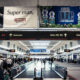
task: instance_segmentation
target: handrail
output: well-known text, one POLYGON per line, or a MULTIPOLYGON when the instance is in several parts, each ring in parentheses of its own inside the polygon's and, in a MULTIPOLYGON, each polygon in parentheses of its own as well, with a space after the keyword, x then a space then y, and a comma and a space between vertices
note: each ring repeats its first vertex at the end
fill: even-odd
POLYGON ((63 76, 63 79, 66 79, 67 77, 67 68, 62 66, 56 65, 55 66, 54 70, 62 76, 63 76))
POLYGON ((15 67, 11 69, 11 71, 12 77, 13 77, 18 74, 17 69, 18 68, 19 68, 20 66, 21 70, 20 72, 25 69, 25 65, 29 65, 27 67, 28 69, 28 67, 33 61, 26 63, 15 67))

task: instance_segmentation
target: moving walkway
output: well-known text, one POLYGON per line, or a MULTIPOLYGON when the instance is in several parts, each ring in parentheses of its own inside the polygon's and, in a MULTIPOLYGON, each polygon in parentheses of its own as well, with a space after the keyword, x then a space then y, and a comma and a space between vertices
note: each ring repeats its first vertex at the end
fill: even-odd
MULTIPOLYGON (((52 69, 51 66, 49 62, 46 62, 46 65, 43 64, 43 63, 40 62, 39 60, 38 62, 32 62, 29 64, 30 63, 24 65, 25 66, 25 69, 21 71, 19 74, 16 75, 16 76, 14 76, 14 80, 64 80, 64 77, 63 78, 59 75, 60 74, 57 69, 61 69, 59 67, 57 69, 55 69, 55 65, 53 64, 52 69), (36 67, 37 65, 38 67, 36 67), (40 65, 41 65, 41 66, 40 65), (56 70, 56 71, 55 70, 56 70)), ((63 75, 63 74, 62 75, 63 75)))

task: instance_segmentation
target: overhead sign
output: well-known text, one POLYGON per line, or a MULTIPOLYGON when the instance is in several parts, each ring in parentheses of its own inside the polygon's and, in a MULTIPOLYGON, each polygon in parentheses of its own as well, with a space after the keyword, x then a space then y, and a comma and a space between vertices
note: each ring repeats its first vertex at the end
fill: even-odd
POLYGON ((37 20, 38 22, 37 18, 38 20, 37 15, 37 8, 35 7, 4 7, 4 25, 3 23, 4 28, 36 28, 37 26, 37 20))
POLYGON ((10 49, 9 52, 15 52, 15 49, 10 49))
POLYGON ((30 52, 46 52, 46 49, 30 49, 30 52))
POLYGON ((70 52, 72 50, 68 49, 64 49, 64 52, 70 52))

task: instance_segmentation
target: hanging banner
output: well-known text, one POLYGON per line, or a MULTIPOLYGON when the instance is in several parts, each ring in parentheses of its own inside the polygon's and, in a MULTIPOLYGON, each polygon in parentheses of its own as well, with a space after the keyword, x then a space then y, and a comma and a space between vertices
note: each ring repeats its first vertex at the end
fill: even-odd
POLYGON ((4 28, 36 28, 37 26, 38 21, 37 23, 38 20, 36 19, 38 19, 37 16, 37 7, 4 7, 4 28))

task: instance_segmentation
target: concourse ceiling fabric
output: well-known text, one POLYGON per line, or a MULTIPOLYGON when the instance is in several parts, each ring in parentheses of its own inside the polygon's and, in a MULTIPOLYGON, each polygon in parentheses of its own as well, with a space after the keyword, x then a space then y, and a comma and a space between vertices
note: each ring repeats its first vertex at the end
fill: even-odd
POLYGON ((38 6, 36 5, 45 6, 80 6, 80 0, 0 0, 0 7, 5 6, 38 6))

